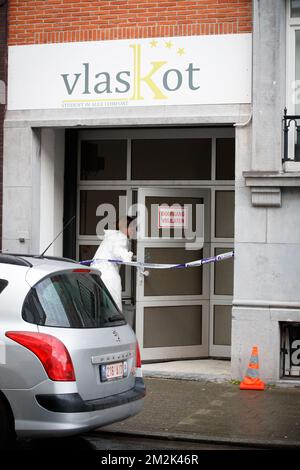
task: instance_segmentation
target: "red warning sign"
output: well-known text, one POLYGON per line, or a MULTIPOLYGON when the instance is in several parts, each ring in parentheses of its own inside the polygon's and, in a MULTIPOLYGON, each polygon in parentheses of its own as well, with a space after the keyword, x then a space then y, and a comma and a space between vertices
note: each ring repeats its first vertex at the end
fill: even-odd
POLYGON ((163 206, 158 206, 158 228, 183 228, 187 227, 187 215, 188 217, 187 209, 183 207, 163 206))

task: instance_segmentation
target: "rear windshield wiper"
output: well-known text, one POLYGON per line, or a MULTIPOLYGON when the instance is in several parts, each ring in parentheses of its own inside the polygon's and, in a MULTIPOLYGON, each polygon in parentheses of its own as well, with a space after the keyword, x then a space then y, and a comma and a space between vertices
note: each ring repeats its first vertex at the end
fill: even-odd
POLYGON ((114 315, 109 317, 108 316, 108 320, 109 322, 120 321, 124 321, 124 317, 123 317, 119 315, 114 315))

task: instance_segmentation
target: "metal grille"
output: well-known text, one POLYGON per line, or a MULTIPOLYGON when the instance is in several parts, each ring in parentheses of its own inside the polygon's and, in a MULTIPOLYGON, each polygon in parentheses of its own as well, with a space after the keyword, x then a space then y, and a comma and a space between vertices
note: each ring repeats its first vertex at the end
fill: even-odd
POLYGON ((287 323, 281 323, 281 374, 282 378, 300 378, 300 323, 289 322, 287 323))

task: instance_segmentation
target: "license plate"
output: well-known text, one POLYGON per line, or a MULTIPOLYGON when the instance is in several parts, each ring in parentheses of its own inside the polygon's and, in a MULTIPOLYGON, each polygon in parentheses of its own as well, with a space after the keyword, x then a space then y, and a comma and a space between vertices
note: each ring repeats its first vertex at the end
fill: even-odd
POLYGON ((100 368, 100 374, 101 380, 102 382, 115 380, 126 377, 127 375, 127 362, 120 362, 118 363, 109 364, 101 365, 100 368))

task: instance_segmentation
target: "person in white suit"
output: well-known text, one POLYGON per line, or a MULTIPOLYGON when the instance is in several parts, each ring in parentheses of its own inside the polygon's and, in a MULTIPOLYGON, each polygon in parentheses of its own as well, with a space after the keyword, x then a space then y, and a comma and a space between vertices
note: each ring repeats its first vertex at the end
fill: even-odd
POLYGON ((132 261, 133 252, 128 251, 128 240, 133 237, 135 230, 135 225, 134 218, 127 216, 119 220, 117 224, 117 230, 104 230, 104 238, 97 250, 94 256, 93 266, 100 270, 101 274, 101 278, 112 296, 118 308, 122 311, 122 293, 121 278, 119 272, 120 264, 110 262, 102 260, 113 259, 125 261, 132 261))

